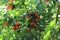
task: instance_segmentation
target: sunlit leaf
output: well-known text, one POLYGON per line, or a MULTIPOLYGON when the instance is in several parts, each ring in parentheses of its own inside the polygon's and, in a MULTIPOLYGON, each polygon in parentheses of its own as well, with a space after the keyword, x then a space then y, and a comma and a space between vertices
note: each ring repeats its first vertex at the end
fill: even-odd
POLYGON ((50 31, 49 30, 43 38, 43 40, 48 40, 48 39, 50 35, 50 31))
POLYGON ((50 22, 50 26, 54 26, 55 22, 55 20, 53 20, 50 22))

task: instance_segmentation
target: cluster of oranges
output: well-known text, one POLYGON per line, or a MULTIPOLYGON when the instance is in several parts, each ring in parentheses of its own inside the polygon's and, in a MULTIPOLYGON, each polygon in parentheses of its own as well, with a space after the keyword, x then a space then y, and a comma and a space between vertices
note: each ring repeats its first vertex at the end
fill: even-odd
POLYGON ((27 12, 27 16, 26 14, 25 18, 31 21, 33 20, 38 21, 39 17, 40 18, 39 14, 35 13, 34 14, 31 10, 28 14, 27 12))
MULTIPOLYGON (((34 14, 31 10, 28 14, 27 12, 27 16, 26 14, 25 19, 28 19, 30 23, 29 22, 29 26, 36 28, 37 26, 36 22, 38 21, 40 17, 39 14, 35 13, 34 14)), ((31 30, 29 29, 31 28, 26 28, 27 31, 31 30)))
MULTIPOLYGON (((25 17, 25 19, 29 20, 30 24, 29 22, 29 26, 36 28, 37 26, 36 22, 38 21, 40 17, 39 14, 35 13, 32 11, 31 11, 28 13, 27 14, 25 17)), ((15 30, 17 30, 19 27, 19 22, 18 21, 14 23, 13 28, 15 30)), ((8 2, 6 9, 13 9, 14 8, 13 5, 12 5, 9 3, 8 2)), ((3 24, 6 26, 8 26, 8 22, 7 21, 3 24)), ((27 31, 30 31, 30 28, 26 28, 27 31)), ((13 2, 15 0, 10 0, 10 2, 13 2)))
MULTIPOLYGON (((17 20, 14 24, 12 29, 15 30, 17 30, 19 27, 19 22, 17 20)), ((4 26, 8 27, 8 23, 9 25, 8 21, 5 21, 4 24, 4 26)))
POLYGON ((19 22, 17 21, 13 26, 13 30, 17 30, 19 27, 19 22))

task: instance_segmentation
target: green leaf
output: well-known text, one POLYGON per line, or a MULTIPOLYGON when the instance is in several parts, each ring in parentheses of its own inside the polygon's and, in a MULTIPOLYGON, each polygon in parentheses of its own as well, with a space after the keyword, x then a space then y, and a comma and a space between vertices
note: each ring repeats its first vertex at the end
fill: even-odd
POLYGON ((43 40, 48 40, 48 39, 50 35, 50 31, 49 30, 43 38, 43 40))
POLYGON ((46 32, 50 30, 51 28, 48 24, 45 29, 46 32))
POLYGON ((10 40, 13 40, 13 37, 11 37, 10 40))
POLYGON ((0 34, 0 40, 3 40, 3 34, 0 34))
POLYGON ((60 24, 57 24, 56 29, 56 31, 58 31, 60 27, 60 24))
POLYGON ((52 20, 49 25, 52 26, 56 25, 55 24, 55 20, 52 20))
POLYGON ((29 3, 30 2, 25 2, 25 5, 28 5, 29 3))

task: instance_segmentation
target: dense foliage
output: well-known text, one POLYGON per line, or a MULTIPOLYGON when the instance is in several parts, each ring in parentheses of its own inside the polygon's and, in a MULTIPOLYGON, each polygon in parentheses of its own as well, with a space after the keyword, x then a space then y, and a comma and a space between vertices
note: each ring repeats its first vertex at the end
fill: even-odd
POLYGON ((2 7, 0 7, 0 40, 60 40, 60 24, 59 26, 60 22, 60 17, 59 19, 60 13, 60 2, 59 4, 58 0, 3 0, 1 1, 0 2, 0 6, 4 6, 2 7))

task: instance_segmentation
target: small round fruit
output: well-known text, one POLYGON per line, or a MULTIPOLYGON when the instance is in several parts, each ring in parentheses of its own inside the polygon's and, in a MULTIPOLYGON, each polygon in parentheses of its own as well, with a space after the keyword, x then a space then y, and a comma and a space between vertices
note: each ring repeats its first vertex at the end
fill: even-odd
POLYGON ((8 26, 8 22, 6 20, 4 23, 5 26, 8 26))
POLYGON ((31 11, 28 13, 33 14, 33 12, 31 11))
POLYGON ((41 17, 37 14, 35 14, 35 17, 39 18, 41 17))
POLYGON ((13 6, 11 4, 7 4, 6 10, 7 9, 13 9, 13 6))
POLYGON ((20 26, 16 26, 16 29, 20 28, 18 27, 20 26))
POLYGON ((19 26, 19 23, 18 20, 15 24, 15 26, 19 26))
POLYGON ((48 2, 48 0, 45 0, 45 2, 48 2))
POLYGON ((26 31, 29 32, 30 30, 30 28, 26 28, 26 31))
POLYGON ((48 6, 49 3, 49 0, 45 0, 45 2, 48 6))
POLYGON ((10 0, 10 2, 13 2, 15 0, 10 0))
POLYGON ((17 28, 15 27, 11 28, 14 30, 17 30, 17 28))
POLYGON ((26 16, 24 17, 28 20, 32 19, 28 16, 26 16))
POLYGON ((31 22, 30 25, 31 26, 36 26, 36 23, 35 22, 31 22))

